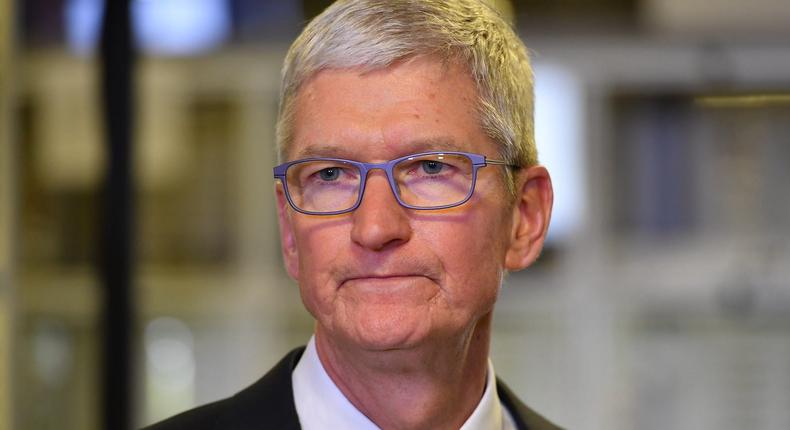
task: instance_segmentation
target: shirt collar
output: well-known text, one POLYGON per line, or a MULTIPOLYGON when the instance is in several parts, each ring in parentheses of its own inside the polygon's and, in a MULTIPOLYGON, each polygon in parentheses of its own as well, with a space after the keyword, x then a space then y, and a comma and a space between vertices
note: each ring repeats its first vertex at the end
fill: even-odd
MULTIPOLYGON (((318 356, 313 335, 308 343, 306 348, 292 375, 292 381, 295 405, 301 426, 305 430, 333 428, 340 428, 360 430, 375 430, 379 429, 373 422, 353 406, 337 387, 326 372, 318 356)), ((460 430, 497 430, 503 428, 503 421, 509 425, 508 418, 502 416, 507 413, 500 403, 496 388, 496 381, 493 366, 489 359, 487 374, 486 387, 480 402, 460 430)))

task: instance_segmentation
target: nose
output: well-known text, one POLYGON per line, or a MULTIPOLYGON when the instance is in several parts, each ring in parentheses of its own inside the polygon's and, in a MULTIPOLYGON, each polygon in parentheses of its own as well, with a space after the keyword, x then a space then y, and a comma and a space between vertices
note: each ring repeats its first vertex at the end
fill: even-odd
POLYGON ((410 239, 412 232, 410 221, 405 209, 400 205, 394 195, 387 179, 385 172, 379 170, 369 172, 363 197, 359 207, 352 214, 353 224, 351 234, 352 241, 367 249, 378 251, 405 243, 410 239))

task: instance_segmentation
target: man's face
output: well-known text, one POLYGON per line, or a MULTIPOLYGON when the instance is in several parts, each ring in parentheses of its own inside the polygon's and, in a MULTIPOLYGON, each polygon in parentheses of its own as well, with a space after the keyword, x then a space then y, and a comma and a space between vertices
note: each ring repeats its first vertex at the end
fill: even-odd
MULTIPOLYGON (((477 321, 492 312, 499 287, 511 235, 512 215, 500 167, 490 166, 480 170, 474 195, 466 204, 449 210, 415 211, 399 206, 381 169, 370 172, 362 203, 355 212, 334 216, 313 216, 296 213, 287 204, 280 185, 277 189, 284 257, 289 274, 298 281, 305 306, 317 320, 319 334, 363 348, 377 350, 415 347, 428 341, 471 333, 477 321)), ((475 109, 477 95, 473 80, 456 65, 444 65, 429 58, 418 58, 377 71, 364 73, 353 69, 321 71, 303 86, 294 104, 293 140, 288 151, 289 159, 323 156, 370 162, 382 162, 413 153, 431 150, 458 150, 499 158, 494 143, 482 132, 475 109)))

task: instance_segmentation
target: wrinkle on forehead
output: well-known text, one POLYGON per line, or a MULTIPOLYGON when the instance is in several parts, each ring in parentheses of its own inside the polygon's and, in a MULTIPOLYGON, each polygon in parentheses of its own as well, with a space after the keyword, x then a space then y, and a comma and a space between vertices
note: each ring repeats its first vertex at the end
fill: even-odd
MULTIPOLYGON (((406 142, 393 142, 393 146, 397 148, 396 152, 390 151, 386 152, 395 158, 420 152, 439 151, 449 151, 462 152, 466 150, 451 137, 447 136, 438 136, 436 137, 424 138, 406 142)), ((356 160, 360 151, 351 144, 325 144, 309 145, 304 146, 295 154, 294 159, 313 158, 321 157, 330 158, 341 158, 350 159, 356 161, 369 161, 367 160, 356 160)))

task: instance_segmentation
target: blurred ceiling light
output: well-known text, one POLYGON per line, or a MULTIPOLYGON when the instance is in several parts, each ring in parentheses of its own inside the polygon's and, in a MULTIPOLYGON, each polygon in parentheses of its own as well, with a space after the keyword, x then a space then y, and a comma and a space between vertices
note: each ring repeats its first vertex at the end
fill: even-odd
POLYGON ((558 64, 536 63, 534 67, 535 81, 535 136, 540 162, 547 167, 551 175, 555 193, 554 205, 548 239, 550 241, 560 241, 573 236, 585 215, 584 165, 583 160, 585 149, 583 143, 583 90, 577 76, 569 69, 558 64))
POLYGON ((66 326, 59 321, 49 320, 42 320, 35 325, 31 338, 33 353, 33 368, 39 379, 51 388, 65 383, 68 378, 70 370, 74 363, 74 340, 66 326))
POLYGON ((225 41, 230 31, 231 23, 227 0, 134 0, 132 4, 136 36, 139 47, 145 52, 156 55, 168 55, 177 56, 198 54, 217 47, 225 41))
POLYGON ((146 358, 145 373, 145 413, 147 417, 147 422, 154 422, 195 405, 195 377, 197 365, 193 334, 189 326, 181 320, 173 317, 159 317, 149 322, 145 328, 144 339, 144 345, 146 358))
POLYGON ((168 379, 167 383, 189 385, 193 383, 195 370, 194 343, 191 329, 181 320, 170 317, 160 317, 148 323, 145 329, 145 350, 149 367, 158 377, 168 379))
MULTIPOLYGON (((140 50, 148 54, 168 56, 181 56, 196 55, 220 46, 227 39, 231 29, 231 18, 227 0, 132 0, 131 6, 136 43, 140 50)), ((64 10, 67 43, 70 49, 78 55, 87 55, 95 50, 100 32, 102 14, 104 7, 104 0, 67 0, 64 10)))
POLYGON ((64 9, 64 14, 66 41, 68 46, 75 54, 84 56, 92 53, 95 49, 98 37, 103 6, 103 0, 67 0, 64 9))
POLYGON ((776 106, 790 106, 790 94, 785 94, 777 93, 775 94, 753 94, 731 95, 704 96, 696 97, 693 101, 699 106, 710 108, 758 108, 776 106))

